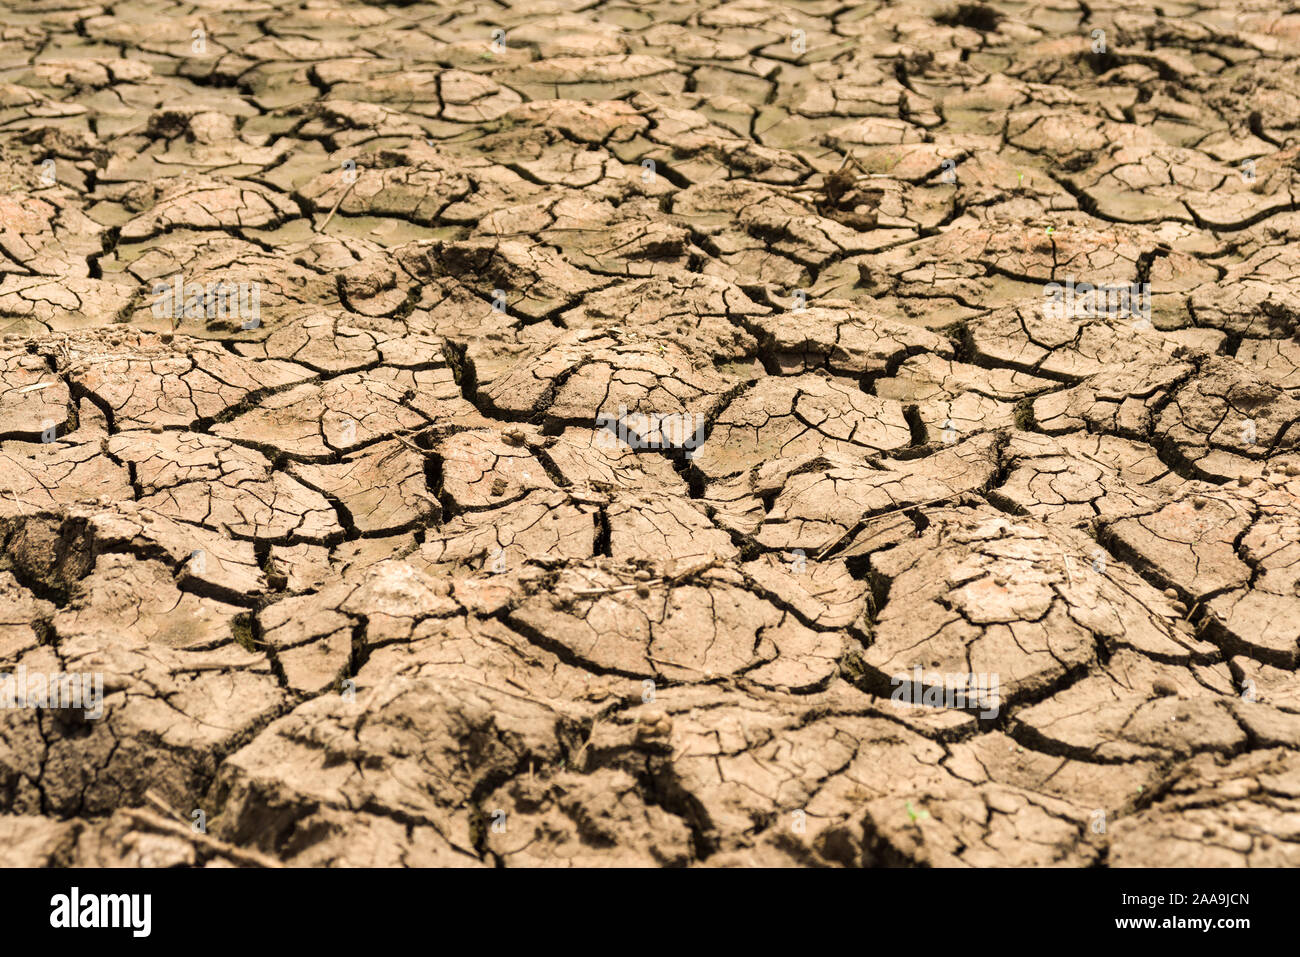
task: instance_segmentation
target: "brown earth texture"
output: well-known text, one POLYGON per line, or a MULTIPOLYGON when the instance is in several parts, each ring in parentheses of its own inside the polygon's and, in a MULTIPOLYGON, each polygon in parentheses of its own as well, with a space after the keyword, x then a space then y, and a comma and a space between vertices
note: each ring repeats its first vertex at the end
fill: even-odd
POLYGON ((4 0, 0 5, 0 673, 0 863, 10 866, 1300 866, 1300 14, 1272 0, 1130 3, 547 0, 385 3, 356 0, 4 0), (101 713, 30 690, 69 675, 102 685, 101 713))

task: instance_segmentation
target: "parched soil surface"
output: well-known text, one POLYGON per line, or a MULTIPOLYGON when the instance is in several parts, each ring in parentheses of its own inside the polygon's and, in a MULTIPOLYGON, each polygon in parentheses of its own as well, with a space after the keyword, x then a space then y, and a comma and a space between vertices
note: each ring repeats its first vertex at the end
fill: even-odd
POLYGON ((0 672, 102 674, 104 716, 48 706, 0 708, 0 863, 106 865, 1110 865, 1300 866, 1300 17, 1271 0, 1135 3, 536 0, 489 2, 4 0, 0 44, 0 672), (1050 283, 1146 289, 1145 309, 1053 307, 1050 283), (952 674, 994 682, 994 706, 943 695, 952 674))

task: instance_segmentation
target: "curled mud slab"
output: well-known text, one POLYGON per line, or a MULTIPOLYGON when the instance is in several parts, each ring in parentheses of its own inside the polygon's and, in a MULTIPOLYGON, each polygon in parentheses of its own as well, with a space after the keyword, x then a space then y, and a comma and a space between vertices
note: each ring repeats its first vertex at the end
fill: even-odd
POLYGON ((0 673, 102 677, 102 716, 69 706, 0 707, 0 860, 9 865, 870 866, 1300 865, 1300 19, 1268 2, 1108 3, 424 2, 91 3, 7 0, 0 52, 0 673))

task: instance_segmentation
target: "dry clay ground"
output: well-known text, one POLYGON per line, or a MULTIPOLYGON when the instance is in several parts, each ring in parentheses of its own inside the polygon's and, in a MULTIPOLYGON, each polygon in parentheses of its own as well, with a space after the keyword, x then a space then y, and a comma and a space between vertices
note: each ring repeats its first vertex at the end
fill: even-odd
POLYGON ((106 714, 10 707, 0 714, 0 861, 6 864, 577 865, 1300 865, 1300 17, 1272 0, 1148 4, 563 0, 437 3, 5 0, 0 37, 0 670, 102 673, 106 714), (891 700, 893 676, 996 675, 1000 707, 913 707, 891 700), (1151 318, 1044 310, 1046 283, 1150 284, 1151 318), (256 321, 158 308, 157 282, 245 285, 259 296, 256 321), (699 447, 634 448, 598 424, 621 411, 703 419, 699 447))

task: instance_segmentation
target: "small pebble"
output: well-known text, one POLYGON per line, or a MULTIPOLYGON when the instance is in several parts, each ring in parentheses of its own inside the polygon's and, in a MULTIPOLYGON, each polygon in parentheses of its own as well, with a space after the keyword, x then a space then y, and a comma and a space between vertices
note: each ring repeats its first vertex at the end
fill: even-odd
POLYGON ((650 595, 650 590, 649 586, 643 583, 641 583, 636 586, 636 594, 642 598, 648 598, 650 595))
POLYGON ((1177 599, 1179 594, 1176 589, 1171 587, 1165 589, 1163 593, 1166 598, 1173 599, 1177 599))
POLYGON ((1153 684, 1153 690, 1157 696, 1174 696, 1178 694, 1177 686, 1173 682, 1166 678, 1157 678, 1153 684))
POLYGON ((1202 496, 1196 496, 1193 501, 1194 508, 1197 510, 1203 509, 1208 503, 1208 499, 1202 496))

